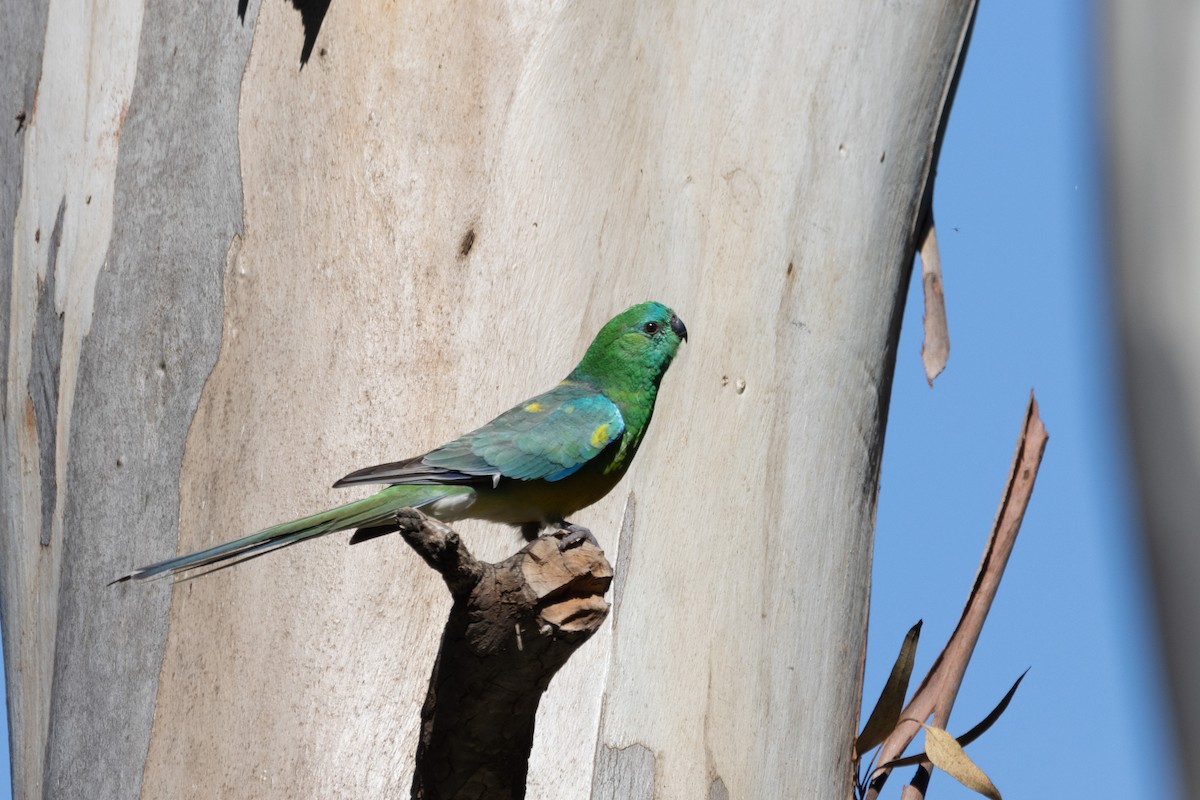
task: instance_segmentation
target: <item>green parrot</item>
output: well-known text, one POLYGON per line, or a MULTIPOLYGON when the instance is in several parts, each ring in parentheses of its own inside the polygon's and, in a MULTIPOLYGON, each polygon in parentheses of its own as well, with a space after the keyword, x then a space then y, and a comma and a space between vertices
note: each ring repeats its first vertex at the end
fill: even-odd
POLYGON ((414 507, 444 522, 473 518, 519 526, 526 539, 535 539, 546 525, 565 527, 564 547, 592 537, 587 530, 567 522, 568 516, 602 499, 628 470, 650 422, 660 382, 688 331, 673 310, 655 301, 630 307, 603 326, 574 370, 553 389, 513 407, 482 427, 422 455, 355 471, 334 483, 335 487, 359 484, 390 484, 373 495, 317 514, 274 526, 223 544, 137 569, 112 583, 177 574, 197 568, 219 569, 324 534, 356 528, 351 545, 397 530, 393 517, 400 508, 414 507))

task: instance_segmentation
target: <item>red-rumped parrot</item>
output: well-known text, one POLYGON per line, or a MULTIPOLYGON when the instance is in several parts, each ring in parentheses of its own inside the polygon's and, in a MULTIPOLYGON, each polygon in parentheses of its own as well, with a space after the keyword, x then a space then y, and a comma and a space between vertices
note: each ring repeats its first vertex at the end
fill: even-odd
POLYGON ((517 405, 478 429, 422 455, 355 471, 336 482, 335 487, 368 483, 390 484, 373 495, 317 514, 275 526, 223 544, 138 569, 114 582, 171 575, 202 567, 217 568, 331 532, 357 529, 350 541, 355 543, 397 530, 394 520, 397 510, 411 506, 447 523, 471 517, 518 526, 527 539, 535 538, 544 526, 565 526, 590 538, 586 530, 566 523, 567 517, 603 498, 626 473, 651 420, 660 383, 688 331, 672 309, 653 301, 630 307, 603 326, 574 370, 553 389, 517 405))

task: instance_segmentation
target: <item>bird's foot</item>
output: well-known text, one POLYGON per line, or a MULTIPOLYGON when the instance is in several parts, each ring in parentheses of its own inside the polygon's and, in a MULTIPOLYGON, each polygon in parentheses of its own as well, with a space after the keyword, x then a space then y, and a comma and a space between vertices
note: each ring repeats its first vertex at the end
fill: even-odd
POLYGON ((582 545, 586 541, 599 549, 599 543, 588 528, 571 523, 564 523, 551 534, 558 540, 558 547, 560 552, 582 545))

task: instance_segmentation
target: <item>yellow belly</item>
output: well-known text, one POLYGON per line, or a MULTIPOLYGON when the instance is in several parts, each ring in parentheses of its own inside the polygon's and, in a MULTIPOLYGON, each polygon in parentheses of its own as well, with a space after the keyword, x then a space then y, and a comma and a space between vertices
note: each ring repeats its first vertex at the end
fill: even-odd
POLYGON ((480 519, 514 525, 529 523, 549 523, 567 519, 576 512, 597 502, 611 491, 624 474, 625 469, 615 469, 605 474, 603 463, 593 462, 576 473, 556 482, 540 481, 503 480, 495 489, 487 488, 477 489, 474 503, 443 518, 449 521, 466 518, 480 519))

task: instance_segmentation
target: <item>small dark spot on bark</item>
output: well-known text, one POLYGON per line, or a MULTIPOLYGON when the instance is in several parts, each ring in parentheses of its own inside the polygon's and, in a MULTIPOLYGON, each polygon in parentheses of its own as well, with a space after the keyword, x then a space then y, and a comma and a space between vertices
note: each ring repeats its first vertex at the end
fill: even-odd
POLYGON ((15 134, 19 134, 24 129, 27 118, 26 113, 23 109, 14 117, 17 124, 15 134))
POLYGON ((40 228, 39 228, 35 230, 35 243, 40 243, 40 228))
POLYGON ((886 151, 885 151, 881 153, 880 162, 880 163, 884 163, 886 156, 886 151))
POLYGON ((789 260, 786 270, 786 274, 789 278, 793 274, 794 270, 794 262, 789 260))
POLYGON ((117 468, 122 468, 124 463, 122 458, 118 456, 115 463, 117 468))
POLYGON ((459 249, 459 253, 460 257, 464 257, 468 256, 472 249, 475 242, 476 236, 475 232, 473 228, 469 228, 462 238, 459 249))
POLYGON ((92 200, 92 195, 88 194, 85 199, 85 204, 89 206, 92 200))
POLYGON ((720 381, 722 387, 728 386, 729 379, 728 375, 722 375, 720 381))

